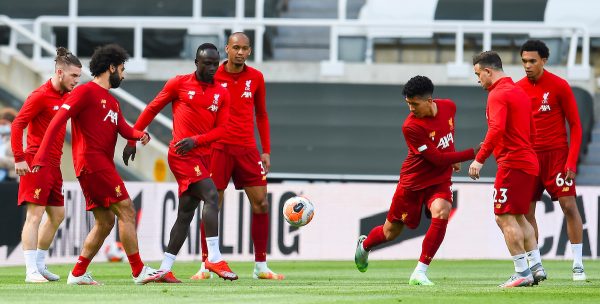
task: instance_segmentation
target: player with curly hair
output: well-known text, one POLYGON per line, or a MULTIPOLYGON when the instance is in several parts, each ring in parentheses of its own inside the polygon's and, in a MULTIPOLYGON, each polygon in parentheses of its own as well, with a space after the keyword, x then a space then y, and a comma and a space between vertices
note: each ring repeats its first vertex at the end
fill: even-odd
POLYGON ((62 138, 58 137, 60 130, 64 130, 67 119, 71 119, 73 139, 73 156, 75 171, 86 201, 86 209, 93 212, 95 220, 93 228, 85 239, 81 253, 73 270, 69 273, 67 284, 78 285, 99 285, 86 270, 115 225, 115 215, 119 225, 119 235, 131 267, 134 284, 144 284, 162 279, 165 273, 144 265, 139 254, 137 234, 135 224, 135 209, 123 182, 116 169, 113 159, 118 134, 129 140, 137 140, 146 145, 150 139, 147 133, 133 129, 124 119, 119 102, 108 92, 112 88, 118 88, 124 77, 124 64, 128 57, 127 51, 115 44, 108 44, 95 49, 90 62, 90 70, 95 79, 76 88, 64 103, 49 125, 33 163, 33 173, 50 165, 49 148, 62 138))

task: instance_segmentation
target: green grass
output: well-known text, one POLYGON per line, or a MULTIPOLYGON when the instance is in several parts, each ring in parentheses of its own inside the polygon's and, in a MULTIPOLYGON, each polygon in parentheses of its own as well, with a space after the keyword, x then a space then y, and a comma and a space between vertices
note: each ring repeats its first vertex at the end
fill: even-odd
MULTIPOLYGON (((527 288, 501 289, 496 286, 508 278, 512 271, 512 262, 487 260, 467 261, 435 260, 428 273, 429 277, 437 286, 410 286, 406 284, 416 261, 379 261, 373 260, 367 273, 358 273, 352 261, 269 262, 271 268, 286 275, 286 279, 282 281, 253 280, 251 276, 252 262, 232 262, 230 267, 240 275, 240 280, 232 282, 215 279, 203 281, 192 281, 188 279, 197 269, 199 263, 177 262, 173 270, 184 284, 149 284, 145 286, 134 286, 129 276, 129 266, 125 263, 93 263, 89 270, 93 271, 95 279, 102 282, 104 286, 69 286, 65 284, 66 276, 72 265, 54 265, 50 269, 62 276, 61 281, 42 284, 24 284, 24 267, 0 267, 0 303, 88 303, 95 302, 108 304, 125 303, 282 303, 290 304, 307 303, 488 303, 600 303, 600 261, 585 261, 588 282, 571 282, 571 261, 545 261, 544 265, 550 278, 538 286, 527 288)), ((159 263, 151 263, 154 267, 159 263)))

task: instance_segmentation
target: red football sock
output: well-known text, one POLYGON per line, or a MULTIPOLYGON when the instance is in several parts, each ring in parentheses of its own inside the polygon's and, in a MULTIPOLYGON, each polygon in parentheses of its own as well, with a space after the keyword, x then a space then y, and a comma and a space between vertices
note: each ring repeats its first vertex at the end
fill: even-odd
POLYGON ((144 266, 144 265, 138 252, 135 253, 127 256, 128 259, 132 270, 132 274, 134 277, 138 277, 142 270, 144 266))
POLYGON ((200 225, 201 240, 202 252, 202 262, 206 262, 205 261, 208 257, 208 249, 206 239, 206 235, 204 226, 204 222, 202 221, 200 225))
POLYGON ((431 261, 435 255, 441 244, 445 236, 448 220, 446 219, 432 218, 430 226, 426 234, 422 244, 422 252, 419 261, 425 264, 429 265, 431 261))
POLYGON ((385 235, 383 231, 383 224, 372 229, 367 237, 363 243, 363 247, 366 251, 370 251, 374 246, 387 242, 385 235))
POLYGON ((84 274, 85 274, 86 271, 88 267, 91 262, 91 260, 86 258, 80 255, 72 271, 72 275, 76 277, 78 277, 84 274))
POLYGON ((251 235, 254 244, 255 262, 266 262, 267 246, 269 230, 269 213, 264 213, 258 214, 254 213, 252 214, 251 235))

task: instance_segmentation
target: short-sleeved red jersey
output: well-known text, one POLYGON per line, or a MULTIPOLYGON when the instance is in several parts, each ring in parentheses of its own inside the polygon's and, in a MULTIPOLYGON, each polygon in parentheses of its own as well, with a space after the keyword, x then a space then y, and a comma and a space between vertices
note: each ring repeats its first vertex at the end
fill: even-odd
MULTIPOLYGON (((11 144, 16 163, 17 162, 25 161, 27 153, 32 157, 37 153, 44 135, 52 119, 58 111, 64 100, 69 94, 62 94, 54 89, 50 79, 47 82, 32 92, 26 100, 11 126, 11 144), (27 148, 25 152, 23 149, 23 131, 27 127, 27 148)), ((55 167, 59 167, 61 162, 62 150, 66 130, 64 127, 55 135, 57 139, 49 148, 48 155, 48 165, 55 167)))
POLYGON ((534 129, 530 99, 524 91, 514 83, 510 77, 505 77, 498 80, 488 88, 489 94, 486 109, 486 115, 488 126, 488 130, 481 148, 476 157, 477 161, 483 164, 488 157, 493 153, 499 166, 507 168, 519 169, 529 174, 537 176, 539 172, 539 166, 532 142, 534 129))
POLYGON ((226 60, 218 69, 215 75, 215 80, 229 90, 231 101, 229 121, 225 137, 217 142, 222 143, 251 147, 256 147, 256 141, 254 137, 254 116, 256 116, 256 122, 259 133, 263 153, 270 153, 270 133, 268 117, 266 105, 266 94, 264 78, 261 72, 251 67, 244 65, 243 70, 239 73, 230 73, 225 70, 226 60))
POLYGON ((174 149, 174 145, 182 139, 190 137, 196 141, 197 147, 189 152, 201 155, 210 155, 210 143, 221 138, 225 134, 229 113, 230 96, 227 90, 219 84, 205 83, 197 80, 195 73, 179 75, 169 80, 155 98, 149 103, 140 116, 134 126, 135 130, 144 130, 154 118, 168 103, 172 103, 173 117, 173 139, 170 144, 170 149, 174 149))
POLYGON ((530 98, 532 103, 532 110, 535 127, 534 150, 537 152, 549 151, 559 149, 569 149, 568 157, 565 165, 565 171, 568 169, 575 172, 582 140, 582 128, 575 98, 571 88, 565 80, 545 70, 537 82, 533 82, 525 77, 516 83, 523 88, 530 98), (565 123, 565 118, 569 124, 570 136, 570 144, 567 140, 567 133, 565 123))
POLYGON ((145 133, 135 130, 127 124, 122 114, 118 101, 104 88, 92 81, 75 88, 69 96, 49 125, 41 144, 39 150, 34 159, 33 165, 45 166, 49 164, 49 147, 55 144, 55 142, 62 139, 57 137, 61 129, 65 128, 66 121, 71 117, 73 156, 76 176, 87 173, 91 173, 115 167, 113 159, 118 134, 129 140, 139 140, 145 133))
POLYGON ((474 158, 474 152, 473 148, 455 153, 454 139, 456 105, 449 99, 434 99, 437 108, 437 114, 433 117, 417 118, 413 113, 409 114, 404 123, 402 129, 408 149, 408 155, 402 165, 400 173, 400 184, 405 188, 412 190, 420 190, 438 184, 450 182, 452 171, 451 165, 474 158))

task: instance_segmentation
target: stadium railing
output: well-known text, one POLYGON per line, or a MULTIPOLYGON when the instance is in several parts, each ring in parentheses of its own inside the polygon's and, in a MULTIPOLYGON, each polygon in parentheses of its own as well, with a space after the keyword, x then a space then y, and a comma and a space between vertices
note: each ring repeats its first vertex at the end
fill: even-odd
MULTIPOLYGON (((0 25, 8 26, 11 30, 11 33, 8 50, 10 52, 18 52, 17 47, 17 34, 29 39, 37 48, 42 49, 52 54, 56 52, 56 47, 39 36, 34 34, 25 27, 19 22, 12 20, 6 16, 0 15, 0 25)), ((141 111, 146 107, 146 104, 131 94, 120 88, 118 88, 111 91, 121 100, 141 111)), ((155 119, 158 122, 166 128, 172 129, 172 120, 162 114, 158 114, 155 119)), ((158 141, 151 141, 150 145, 162 152, 166 154, 168 150, 167 146, 158 141)), ((86 77, 90 80, 92 77, 88 68, 84 66, 82 69, 82 76, 86 77)))
MULTIPOLYGON (((143 53, 143 29, 190 29, 212 26, 216 31, 254 29, 256 39, 254 43, 255 62, 263 62, 263 36, 266 27, 325 27, 330 29, 329 59, 322 63, 322 73, 335 75, 343 64, 339 59, 340 37, 361 37, 366 39, 365 62, 370 64, 373 60, 373 40, 377 38, 400 38, 405 35, 419 33, 454 34, 455 55, 454 61, 448 63, 448 73, 450 77, 466 77, 470 75, 469 66, 464 60, 464 44, 465 34, 483 34, 483 50, 488 50, 492 48, 491 34, 523 34, 533 36, 539 35, 570 38, 567 62, 568 75, 570 79, 590 79, 590 32, 587 26, 578 22, 550 24, 542 22, 492 21, 457 21, 407 22, 395 20, 346 20, 346 0, 338 0, 338 19, 328 19, 264 18, 264 0, 255 0, 255 18, 244 17, 244 0, 236 0, 236 10, 235 17, 203 17, 200 12, 201 0, 194 0, 194 11, 192 17, 116 17, 106 16, 90 17, 77 15, 77 0, 70 0, 69 16, 41 16, 35 19, 33 29, 35 36, 41 37, 43 27, 68 27, 68 49, 77 49, 77 29, 84 27, 115 28, 132 29, 134 42, 133 56, 129 66, 129 71, 145 72, 145 61, 143 53), (581 40, 581 63, 576 62, 580 38, 581 40)), ((33 59, 37 61, 42 59, 41 45, 35 44, 33 51, 33 59)))

